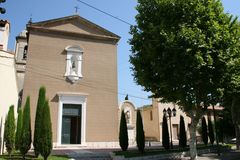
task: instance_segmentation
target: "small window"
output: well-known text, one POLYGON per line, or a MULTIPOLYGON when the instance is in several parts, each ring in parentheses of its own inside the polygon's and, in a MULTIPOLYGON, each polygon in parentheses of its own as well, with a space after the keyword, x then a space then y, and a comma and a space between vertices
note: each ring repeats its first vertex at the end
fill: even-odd
POLYGON ((153 114, 151 110, 150 112, 150 119, 152 122, 153 118, 153 114))
POLYGON ((23 60, 26 60, 27 58, 27 52, 28 48, 27 44, 24 48, 23 55, 23 60))
POLYGON ((66 68, 65 76, 73 83, 74 83, 78 80, 83 77, 82 74, 82 57, 83 51, 80 47, 76 46, 70 46, 65 48, 66 52, 67 50, 66 68))

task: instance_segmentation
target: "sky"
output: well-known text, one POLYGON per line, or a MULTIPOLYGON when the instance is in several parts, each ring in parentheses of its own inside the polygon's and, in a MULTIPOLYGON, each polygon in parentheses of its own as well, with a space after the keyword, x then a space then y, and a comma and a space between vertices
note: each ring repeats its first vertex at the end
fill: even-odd
MULTIPOLYGON (((131 46, 128 44, 128 40, 132 37, 129 33, 129 25, 110 17, 87 6, 83 4, 76 0, 40 0, 42 1, 24 0, 19 1, 17 0, 6 0, 6 2, 0 5, 2 7, 6 8, 6 13, 1 15, 1 19, 6 19, 10 21, 11 28, 8 48, 14 51, 15 47, 15 38, 25 27, 30 18, 35 22, 68 16, 75 14, 75 8, 73 7, 79 6, 78 14, 83 17, 91 21, 120 36, 121 38, 118 44, 118 93, 119 103, 123 102, 124 98, 128 93, 129 97, 129 100, 133 102, 137 108, 138 107, 148 104, 151 104, 152 100, 148 98, 151 94, 143 91, 143 88, 135 83, 130 67, 129 58, 131 46)), ((137 4, 137 0, 81 0, 95 7, 122 19, 127 22, 131 24, 135 24, 135 16, 137 12, 135 8, 137 4)), ((222 0, 222 2, 226 12, 240 17, 240 0, 222 0)))

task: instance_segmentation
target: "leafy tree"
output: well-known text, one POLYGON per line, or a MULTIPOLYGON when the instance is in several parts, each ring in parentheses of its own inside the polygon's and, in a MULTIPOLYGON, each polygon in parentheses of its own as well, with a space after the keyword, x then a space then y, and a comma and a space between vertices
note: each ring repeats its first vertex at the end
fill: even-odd
POLYGON ((23 119, 22 110, 20 107, 18 110, 18 112, 17 127, 15 141, 15 149, 18 150, 20 149, 21 136, 22 132, 22 128, 23 122, 22 123, 23 119))
POLYGON ((4 140, 6 147, 6 149, 9 155, 9 156, 11 160, 11 156, 13 149, 14 151, 15 137, 15 125, 14 110, 14 106, 12 106, 14 105, 10 106, 7 117, 6 118, 5 125, 4 136, 4 140))
POLYGON ((167 150, 170 148, 169 135, 168 127, 167 120, 167 119, 166 115, 163 116, 162 129, 162 143, 163 147, 167 150))
POLYGON ((132 54, 129 59, 132 64, 133 74, 137 83, 144 87, 145 91, 151 91, 153 97, 160 98, 164 102, 173 102, 179 105, 184 112, 191 118, 190 133, 190 151, 191 159, 196 159, 197 154, 196 145, 196 128, 199 121, 210 104, 215 104, 222 94, 222 90, 221 81, 226 70, 227 62, 224 55, 229 54, 229 50, 232 46, 231 27, 231 21, 228 14, 225 15, 221 2, 213 0, 204 1, 190 0, 138 0, 136 21, 137 25, 131 27, 131 33, 133 37, 129 41, 132 46, 132 54), (209 97, 211 94, 211 100, 209 97))
POLYGON ((49 106, 48 100, 46 100, 44 104, 43 110, 42 121, 42 126, 40 139, 39 143, 40 143, 39 147, 40 146, 39 150, 40 154, 44 157, 44 160, 48 160, 47 159, 50 154, 52 150, 52 127, 50 111, 49 106))
POLYGON ((209 144, 208 143, 208 130, 205 117, 202 117, 202 124, 201 122, 202 126, 201 133, 202 139, 205 145, 209 144))
POLYGON ((240 24, 237 20, 236 17, 231 25, 232 27, 232 35, 230 35, 236 39, 232 42, 233 46, 229 51, 231 55, 232 56, 228 57, 230 55, 225 55, 228 59, 228 69, 225 76, 227 77, 225 83, 226 87, 225 85, 224 103, 224 107, 228 108, 231 112, 232 117, 232 121, 234 125, 235 129, 236 143, 236 147, 238 151, 240 148, 240 98, 240 44, 239 40, 240 36, 240 24))
POLYGON ((179 146, 183 148, 185 148, 187 145, 187 140, 185 126, 184 117, 182 116, 180 116, 180 129, 179 142, 179 146))
POLYGON ((41 86, 43 87, 40 87, 38 97, 37 107, 36 112, 35 120, 35 124, 34 139, 33 143, 35 155, 37 158, 39 154, 39 148, 40 140, 42 125, 42 121, 43 111, 42 111, 44 106, 45 100, 45 95, 46 91, 45 87, 41 86))
POLYGON ((138 150, 142 153, 144 152, 145 144, 145 136, 143 127, 142 118, 140 111, 141 110, 137 110, 137 114, 136 127, 136 138, 138 150))
POLYGON ((24 105, 23 117, 23 121, 22 132, 20 146, 20 151, 23 157, 24 160, 25 158, 25 156, 30 148, 31 148, 31 127, 30 110, 30 97, 28 96, 26 100, 25 107, 24 105))
POLYGON ((123 110, 122 109, 121 116, 120 124, 119 135, 119 143, 122 150, 125 151, 128 149, 128 134, 127 127, 126 118, 123 110))
POLYGON ((208 116, 208 134, 211 145, 212 143, 212 146, 215 140, 214 132, 213 127, 213 125, 211 120, 208 116))

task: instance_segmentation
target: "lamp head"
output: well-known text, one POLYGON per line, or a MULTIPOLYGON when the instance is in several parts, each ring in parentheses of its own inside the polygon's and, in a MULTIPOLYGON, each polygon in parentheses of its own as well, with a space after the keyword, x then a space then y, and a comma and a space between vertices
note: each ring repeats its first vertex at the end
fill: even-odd
POLYGON ((169 115, 170 116, 171 116, 171 112, 172 112, 170 108, 168 107, 167 111, 169 115))
POLYGON ((163 111, 164 116, 165 116, 167 111, 166 111, 165 107, 163 111))
POLYGON ((172 110, 174 118, 176 115, 176 109, 174 108, 172 110))

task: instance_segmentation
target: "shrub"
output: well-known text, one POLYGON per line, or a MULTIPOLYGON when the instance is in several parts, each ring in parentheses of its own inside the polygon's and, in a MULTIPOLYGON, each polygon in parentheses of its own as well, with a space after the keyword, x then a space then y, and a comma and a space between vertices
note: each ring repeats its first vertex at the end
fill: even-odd
POLYGON ((47 159, 50 154, 52 150, 52 130, 51 117, 50 112, 49 105, 48 101, 45 101, 43 109, 42 122, 42 126, 40 140, 40 146, 39 150, 40 154, 44 157, 44 160, 48 160, 47 159))
POLYGON ((208 143, 208 134, 206 121, 205 117, 202 117, 202 127, 201 132, 202 140, 206 146, 208 143))
POLYGON ((13 149, 14 151, 15 137, 15 125, 14 110, 14 106, 12 106, 14 105, 10 106, 7 117, 6 118, 5 125, 4 136, 4 140, 6 147, 6 149, 10 157, 11 160, 11 156, 13 149))
POLYGON ((170 148, 169 135, 168 126, 167 122, 167 118, 165 114, 163 117, 162 130, 162 143, 163 147, 167 150, 170 148))
POLYGON ((23 119, 22 110, 23 109, 19 108, 18 112, 17 127, 15 141, 15 149, 18 150, 20 149, 21 136, 22 132, 22 128, 23 122, 22 123, 23 119))
POLYGON ((138 150, 142 153, 144 152, 145 144, 145 137, 143 127, 142 119, 141 114, 139 109, 137 112, 136 128, 136 138, 138 150))
POLYGON ((208 133, 211 145, 212 143, 212 146, 215 140, 214 132, 212 122, 209 117, 208 120, 208 133))
POLYGON ((30 97, 28 96, 24 107, 23 116, 23 122, 22 131, 20 147, 20 151, 23 157, 24 160, 25 158, 25 156, 29 149, 30 149, 31 145, 31 127, 30 110, 30 97))
POLYGON ((185 148, 187 144, 186 132, 185 127, 184 117, 182 116, 180 116, 180 128, 179 141, 179 145, 180 147, 185 148))
POLYGON ((120 124, 119 133, 119 143, 122 150, 122 151, 126 151, 128 148, 128 144, 129 146, 128 141, 128 134, 127 127, 126 118, 123 110, 122 109, 121 116, 120 124))
POLYGON ((40 87, 38 97, 37 107, 36 111, 35 122, 34 139, 33 143, 35 155, 37 158, 39 154, 39 148, 40 140, 42 125, 42 119, 43 111, 42 111, 44 106, 45 100, 45 95, 46 91, 44 86, 40 87))

